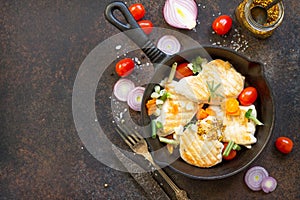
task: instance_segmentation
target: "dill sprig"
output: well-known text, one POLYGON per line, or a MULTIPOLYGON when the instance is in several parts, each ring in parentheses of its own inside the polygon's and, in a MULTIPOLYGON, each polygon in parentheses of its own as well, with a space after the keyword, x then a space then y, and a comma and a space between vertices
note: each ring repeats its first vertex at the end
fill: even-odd
POLYGON ((225 98, 218 92, 216 91, 220 88, 221 84, 222 83, 218 83, 216 86, 214 80, 211 81, 206 81, 210 94, 209 99, 208 97, 208 102, 209 102, 213 99, 217 97, 225 98))

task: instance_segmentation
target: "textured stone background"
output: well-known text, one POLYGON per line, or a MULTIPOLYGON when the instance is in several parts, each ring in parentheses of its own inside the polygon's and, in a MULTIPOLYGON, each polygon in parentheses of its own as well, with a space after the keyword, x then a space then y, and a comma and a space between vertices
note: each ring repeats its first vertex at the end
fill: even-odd
MULTIPOLYGON (((0 64, 0 199, 146 199, 145 193, 129 174, 112 169, 99 162, 87 151, 79 138, 73 122, 72 109, 72 91, 77 72, 84 59, 95 46, 119 31, 105 20, 103 13, 106 5, 111 1, 107 0, 67 1, 58 0, 50 1, 41 0, 37 1, 29 0, 20 1, 12 0, 0 0, 0 35, 1 39, 0 64)), ((188 192, 189 196, 194 199, 300 199, 300 169, 300 151, 299 144, 300 124, 300 103, 299 37, 299 0, 285 1, 285 16, 282 24, 268 40, 260 40, 253 37, 237 23, 234 14, 235 7, 239 4, 239 0, 226 1, 220 0, 197 0, 199 7, 198 23, 196 31, 181 31, 204 45, 216 45, 236 49, 234 44, 242 46, 238 51, 244 55, 265 64, 265 74, 273 92, 276 109, 275 124, 272 137, 265 150, 251 166, 258 165, 264 166, 278 181, 278 188, 272 193, 267 195, 262 192, 251 192, 243 182, 244 172, 223 180, 211 181, 192 180, 167 169, 165 170, 177 184, 188 192), (220 13, 231 15, 233 19, 233 28, 226 38, 212 34, 211 25, 214 18, 220 13), (295 144, 293 152, 288 155, 281 155, 274 147, 275 138, 284 134, 293 139, 295 144)), ((152 20, 156 27, 171 28, 164 22, 162 14, 163 0, 151 1, 141 0, 147 10, 146 18, 152 20)), ((107 95, 97 94, 97 104, 109 105, 107 95)), ((110 81, 118 79, 115 75, 108 77, 110 81)), ((118 137, 113 141, 122 142, 118 137)), ((137 1, 126 1, 130 4, 137 1)))

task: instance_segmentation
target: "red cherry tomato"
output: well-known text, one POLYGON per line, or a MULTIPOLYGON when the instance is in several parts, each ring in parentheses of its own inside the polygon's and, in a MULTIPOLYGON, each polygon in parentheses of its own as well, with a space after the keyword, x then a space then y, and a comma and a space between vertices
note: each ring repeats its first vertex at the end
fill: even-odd
POLYGON ((115 69, 118 75, 122 77, 128 76, 134 69, 134 65, 135 65, 133 60, 129 58, 125 58, 123 59, 118 62, 117 63, 115 67, 115 69))
POLYGON ((136 21, 137 21, 143 18, 146 12, 145 13, 145 9, 143 5, 139 3, 134 3, 136 4, 132 4, 129 8, 130 11, 136 21))
POLYGON ((277 149, 281 152, 285 154, 287 154, 291 152, 293 147, 293 141, 287 137, 278 137, 276 140, 275 145, 277 149))
MULTIPOLYGON (((227 160, 231 160, 236 157, 237 153, 236 150, 234 150, 232 149, 229 154, 228 156, 223 156, 223 159, 227 160)), ((228 144, 226 141, 223 145, 224 145, 224 147, 222 153, 223 155, 223 153, 226 148, 228 144)))
POLYGON ((182 63, 178 65, 176 69, 175 77, 178 79, 182 79, 181 78, 193 75, 193 72, 188 66, 189 63, 182 63))
POLYGON ((141 27, 146 34, 150 34, 152 32, 153 26, 152 22, 149 20, 142 20, 138 21, 139 26, 141 27))
POLYGON ((226 15, 222 15, 218 17, 213 21, 212 26, 213 30, 219 35, 223 35, 227 33, 231 28, 232 24, 232 20, 230 16, 226 15))
POLYGON ((246 106, 248 106, 252 104, 256 101, 258 95, 257 90, 253 87, 247 87, 239 94, 238 99, 241 104, 241 105, 246 106))

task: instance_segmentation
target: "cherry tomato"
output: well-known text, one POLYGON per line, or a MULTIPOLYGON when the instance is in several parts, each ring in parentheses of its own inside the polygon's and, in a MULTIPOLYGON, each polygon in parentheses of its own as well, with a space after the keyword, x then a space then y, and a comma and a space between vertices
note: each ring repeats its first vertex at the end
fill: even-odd
POLYGON ((275 145, 277 149, 281 152, 285 154, 287 154, 291 152, 293 147, 293 141, 287 137, 285 137, 281 136, 283 137, 278 137, 276 140, 275 145))
POLYGON ((152 22, 149 20, 142 20, 138 21, 138 24, 143 30, 146 34, 150 34, 152 32, 153 26, 152 22))
POLYGON ((145 14, 145 9, 143 5, 139 3, 134 3, 136 4, 132 4, 129 8, 130 11, 136 21, 137 21, 143 18, 145 14))
POLYGON ((122 77, 128 76, 134 69, 134 65, 135 65, 133 60, 129 58, 125 58, 123 59, 118 62, 117 63, 115 67, 115 69, 118 75, 122 77))
POLYGON ((256 101, 258 95, 257 90, 253 87, 246 87, 239 95, 238 99, 241 104, 241 105, 246 106, 248 106, 252 104, 256 101))
POLYGON ((175 77, 178 79, 182 79, 181 78, 193 75, 193 72, 188 66, 189 63, 182 63, 178 65, 176 69, 175 77))
POLYGON ((213 30, 219 35, 223 35, 227 33, 231 28, 232 24, 232 20, 230 16, 226 15, 222 15, 218 17, 213 21, 212 26, 213 30))
MULTIPOLYGON (((236 150, 234 150, 232 149, 229 154, 228 156, 223 156, 223 159, 228 160, 232 160, 234 157, 235 159, 235 157, 237 154, 236 150)), ((223 145, 224 145, 224 147, 222 153, 223 155, 223 153, 226 148, 228 144, 226 141, 223 145)))

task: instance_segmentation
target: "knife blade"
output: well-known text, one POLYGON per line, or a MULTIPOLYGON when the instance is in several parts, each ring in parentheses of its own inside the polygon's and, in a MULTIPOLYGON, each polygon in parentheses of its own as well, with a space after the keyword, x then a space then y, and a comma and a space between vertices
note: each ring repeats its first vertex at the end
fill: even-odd
POLYGON ((119 148, 114 145, 112 145, 112 149, 117 158, 118 158, 123 165, 129 172, 131 175, 144 190, 147 194, 148 199, 159 200, 171 200, 165 192, 154 179, 150 174, 150 173, 145 170, 140 166, 132 160, 130 159, 124 154, 119 150, 119 148))

